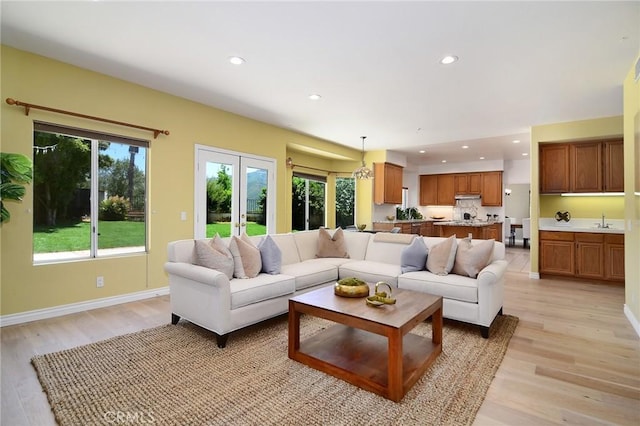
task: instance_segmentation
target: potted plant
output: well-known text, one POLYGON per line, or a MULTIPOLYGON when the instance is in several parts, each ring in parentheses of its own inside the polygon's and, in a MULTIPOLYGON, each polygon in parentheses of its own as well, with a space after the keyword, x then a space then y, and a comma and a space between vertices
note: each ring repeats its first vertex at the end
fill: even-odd
POLYGON ((7 153, 0 153, 0 173, 1 177, 0 186, 0 204, 1 210, 0 225, 10 219, 10 213, 3 204, 7 200, 20 202, 26 191, 24 184, 31 183, 33 175, 33 166, 31 160, 23 154, 7 153))

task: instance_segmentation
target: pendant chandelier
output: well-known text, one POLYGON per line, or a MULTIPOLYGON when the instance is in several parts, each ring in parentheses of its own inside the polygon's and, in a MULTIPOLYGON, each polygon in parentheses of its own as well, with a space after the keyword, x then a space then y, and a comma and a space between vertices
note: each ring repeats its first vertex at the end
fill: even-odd
POLYGON ((362 142, 362 165, 353 172, 352 176, 356 179, 369 179, 373 178, 373 171, 366 166, 364 158, 365 156, 364 146, 364 142, 367 136, 361 136, 362 142))

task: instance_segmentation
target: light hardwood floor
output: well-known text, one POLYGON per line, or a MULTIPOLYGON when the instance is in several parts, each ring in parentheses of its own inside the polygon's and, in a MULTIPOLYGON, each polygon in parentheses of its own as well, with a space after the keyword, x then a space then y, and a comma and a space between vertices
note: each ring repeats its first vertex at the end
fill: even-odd
MULTIPOLYGON (((623 314, 624 290, 623 286, 552 279, 533 280, 528 278, 529 251, 521 248, 508 248, 509 267, 506 277, 504 313, 519 316, 520 322, 500 367, 475 420, 475 425, 531 425, 560 424, 602 425, 640 425, 640 340, 623 314)), ((55 421, 30 362, 32 355, 56 351, 167 323, 170 318, 169 297, 165 296, 1 329, 1 425, 54 425, 55 421)))

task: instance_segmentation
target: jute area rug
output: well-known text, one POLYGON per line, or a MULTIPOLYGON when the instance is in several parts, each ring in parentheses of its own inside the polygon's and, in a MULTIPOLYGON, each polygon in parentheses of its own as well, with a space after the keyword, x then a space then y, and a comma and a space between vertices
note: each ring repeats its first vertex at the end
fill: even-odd
MULTIPOLYGON (((493 326, 490 339, 483 339, 476 327, 446 320, 443 332, 443 352, 432 366, 398 404, 289 359, 287 355, 287 317, 279 317, 232 334, 226 348, 219 349, 212 333, 186 322, 158 327, 63 351, 34 357, 32 361, 59 425, 157 424, 163 425, 467 425, 472 423, 505 352, 518 322, 516 316, 499 316, 493 326)), ((328 321, 303 315, 301 323, 301 339, 332 325, 328 321)), ((418 325, 411 333, 430 336, 431 325, 427 322, 418 325)))

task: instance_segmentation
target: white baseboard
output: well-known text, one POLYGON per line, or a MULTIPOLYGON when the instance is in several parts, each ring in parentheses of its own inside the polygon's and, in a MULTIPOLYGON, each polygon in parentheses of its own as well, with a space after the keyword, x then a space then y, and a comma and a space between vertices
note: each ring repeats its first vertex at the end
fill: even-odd
POLYGON ((624 306, 624 313, 639 337, 640 337, 640 323, 631 310, 626 303, 624 306))
POLYGON ((540 274, 537 272, 529 272, 529 278, 534 279, 540 279, 540 274))
POLYGON ((0 316, 0 327, 13 325, 75 313, 129 302, 136 301, 169 294, 169 286, 159 288, 92 300, 47 308, 0 316))

